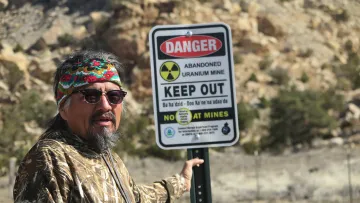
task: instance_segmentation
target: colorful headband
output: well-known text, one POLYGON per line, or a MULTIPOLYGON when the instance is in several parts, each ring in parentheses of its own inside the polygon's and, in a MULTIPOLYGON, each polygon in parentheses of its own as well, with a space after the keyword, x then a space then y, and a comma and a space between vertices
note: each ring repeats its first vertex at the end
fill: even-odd
POLYGON ((75 63, 72 68, 65 72, 63 76, 60 79, 57 89, 57 95, 56 99, 58 107, 60 107, 61 102, 65 101, 65 98, 72 94, 73 91, 77 88, 91 83, 108 81, 116 84, 121 87, 121 83, 120 78, 116 69, 113 64, 103 59, 93 58, 95 59, 88 59, 75 63))

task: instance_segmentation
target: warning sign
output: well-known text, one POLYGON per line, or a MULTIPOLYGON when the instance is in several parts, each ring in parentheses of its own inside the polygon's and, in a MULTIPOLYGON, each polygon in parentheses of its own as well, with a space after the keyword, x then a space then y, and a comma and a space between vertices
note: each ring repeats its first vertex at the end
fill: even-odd
POLYGON ((237 114, 235 96, 231 32, 228 25, 221 23, 216 24, 180 25, 173 25, 157 26, 152 29, 149 35, 151 58, 151 64, 156 135, 157 145, 164 149, 189 148, 199 148, 223 146, 229 146, 235 144, 238 139, 238 133, 237 114))

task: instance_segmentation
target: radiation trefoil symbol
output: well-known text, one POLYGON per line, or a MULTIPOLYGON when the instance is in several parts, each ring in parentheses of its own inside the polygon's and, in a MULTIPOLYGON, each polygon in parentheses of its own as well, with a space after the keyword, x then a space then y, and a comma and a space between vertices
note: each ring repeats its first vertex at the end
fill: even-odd
POLYGON ((168 62, 164 62, 160 67, 160 74, 163 79, 168 82, 170 82, 174 81, 179 77, 180 73, 180 68, 178 64, 172 61, 166 61, 168 62))

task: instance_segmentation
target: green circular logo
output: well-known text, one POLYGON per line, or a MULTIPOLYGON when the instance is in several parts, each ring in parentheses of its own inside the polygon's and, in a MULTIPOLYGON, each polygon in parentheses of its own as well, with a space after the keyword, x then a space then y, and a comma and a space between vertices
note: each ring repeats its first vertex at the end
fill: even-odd
POLYGON ((179 123, 181 125, 185 125, 189 124, 192 120, 192 114, 190 110, 186 108, 180 108, 176 113, 176 119, 177 123, 179 123))

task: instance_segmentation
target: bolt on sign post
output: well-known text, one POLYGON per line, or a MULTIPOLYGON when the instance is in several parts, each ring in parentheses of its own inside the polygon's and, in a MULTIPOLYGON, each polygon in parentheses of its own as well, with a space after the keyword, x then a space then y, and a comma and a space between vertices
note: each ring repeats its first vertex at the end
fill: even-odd
POLYGON ((154 111, 157 145, 163 149, 188 149, 188 158, 200 157, 206 161, 199 167, 195 167, 191 196, 191 202, 211 203, 210 169, 209 168, 208 147, 230 146, 238 142, 239 137, 234 80, 234 70, 232 50, 231 30, 229 26, 223 23, 213 23, 209 24, 179 25, 163 25, 153 27, 149 34, 154 111))

